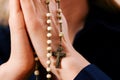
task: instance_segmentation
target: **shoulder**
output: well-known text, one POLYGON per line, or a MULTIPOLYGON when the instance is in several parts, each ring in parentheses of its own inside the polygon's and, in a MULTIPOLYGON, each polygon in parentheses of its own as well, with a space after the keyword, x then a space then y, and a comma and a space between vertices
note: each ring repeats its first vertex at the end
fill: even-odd
POLYGON ((78 74, 74 80, 113 80, 111 79, 103 72, 96 66, 92 64, 91 64, 86 67, 78 74))

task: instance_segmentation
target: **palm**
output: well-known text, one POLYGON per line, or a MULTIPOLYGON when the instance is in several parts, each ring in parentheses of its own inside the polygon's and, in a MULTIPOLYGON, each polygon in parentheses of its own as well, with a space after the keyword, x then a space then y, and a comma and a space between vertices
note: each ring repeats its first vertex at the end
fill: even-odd
MULTIPOLYGON (((30 38, 30 39, 39 58, 42 65, 46 68, 47 66, 46 62, 47 60, 46 53, 47 55, 47 49, 46 51, 47 46, 46 42, 47 40, 46 36, 47 32, 46 30, 47 26, 46 22, 47 20, 45 16, 47 12, 46 7, 45 3, 44 5, 42 1, 43 0, 39 1, 39 0, 29 2, 25 2, 22 0, 21 1, 21 6, 23 13, 26 26, 28 34, 29 34, 30 38), (33 4, 34 2, 34 6, 33 4)), ((59 35, 58 37, 59 31, 59 24, 57 22, 56 17, 55 13, 56 15, 56 4, 53 0, 50 5, 50 11, 52 14, 51 21, 52 19, 52 47, 53 51, 56 51, 57 47, 58 49, 59 41, 59 35)), ((62 40, 62 44, 64 48, 64 50, 66 53, 66 55, 71 55, 69 52, 69 51, 68 47, 72 48, 68 35, 67 23, 65 18, 63 14, 62 16, 63 22, 63 30, 64 36, 62 40)), ((57 70, 55 67, 54 63, 57 61, 52 57, 51 60, 52 61, 51 66, 52 71, 55 75, 55 76, 59 77, 58 74, 61 70, 57 70)), ((71 56, 68 58, 63 58, 61 62, 61 67, 65 67, 64 63, 65 64, 68 63, 71 57, 71 56)))

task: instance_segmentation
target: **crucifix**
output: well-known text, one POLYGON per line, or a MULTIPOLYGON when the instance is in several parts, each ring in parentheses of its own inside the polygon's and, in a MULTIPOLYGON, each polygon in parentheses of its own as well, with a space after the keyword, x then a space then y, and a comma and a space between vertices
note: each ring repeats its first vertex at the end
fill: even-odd
POLYGON ((62 46, 59 46, 57 50, 57 51, 52 53, 53 56, 56 57, 57 61, 56 59, 56 68, 60 68, 60 63, 62 58, 66 56, 66 54, 62 52, 63 50, 62 46))

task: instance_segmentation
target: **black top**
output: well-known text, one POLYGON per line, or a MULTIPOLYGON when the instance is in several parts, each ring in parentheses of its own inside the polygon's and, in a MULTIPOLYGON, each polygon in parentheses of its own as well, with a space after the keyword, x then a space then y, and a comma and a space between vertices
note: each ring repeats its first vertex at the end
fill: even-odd
POLYGON ((86 21, 86 23, 84 29, 77 34, 73 44, 76 50, 82 54, 87 60, 96 65, 112 78, 118 80, 119 78, 118 76, 117 78, 117 73, 115 72, 119 71, 119 67, 120 63, 119 60, 120 60, 118 55, 120 52, 120 21, 120 12, 116 13, 110 12, 103 9, 97 6, 92 6, 95 8, 91 8, 87 18, 86 21), (114 78, 113 76, 114 74, 114 78))
POLYGON ((1 24, 0 27, 0 64, 6 62, 8 60, 10 53, 10 32, 8 27, 3 27, 1 24))
POLYGON ((89 65, 85 67, 85 68, 81 70, 79 74, 73 79, 75 80, 113 80, 111 79, 103 72, 96 66, 92 64, 89 65))

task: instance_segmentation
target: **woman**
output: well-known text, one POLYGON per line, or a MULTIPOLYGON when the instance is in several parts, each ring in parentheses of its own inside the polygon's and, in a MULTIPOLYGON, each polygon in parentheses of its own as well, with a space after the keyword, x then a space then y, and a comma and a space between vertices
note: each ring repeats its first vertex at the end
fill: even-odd
MULTIPOLYGON (((5 80, 12 79, 10 80, 15 80, 24 79, 28 73, 32 71, 34 63, 33 55, 34 53, 31 48, 29 41, 28 36, 29 35, 31 41, 38 56, 42 65, 45 67, 46 67, 45 60, 46 62, 46 57, 44 57, 44 56, 46 52, 45 51, 46 45, 44 44, 46 40, 46 38, 42 35, 46 35, 44 29, 42 25, 47 25, 43 23, 45 13, 41 14, 40 12, 46 11, 45 10, 45 5, 42 4, 42 2, 36 1, 35 2, 26 0, 21 0, 20 2, 15 0, 10 0, 10 20, 11 40, 11 54, 10 58, 8 62, 0 66, 0 79, 5 80), (32 5, 34 2, 36 10, 34 11, 33 5, 32 5), (15 73, 11 74, 11 72, 13 69, 15 73), (37 18, 41 18, 40 23, 37 18), (42 48, 40 51, 40 47, 42 46, 42 48), (40 26, 41 27, 36 27, 36 26, 40 26), (7 76, 8 77, 3 77, 3 76, 7 76), (41 7, 40 8, 40 9, 37 8, 41 7), (27 31, 26 29, 27 27, 27 31)), ((52 68, 52 72, 56 75, 59 80, 61 79, 64 80, 73 80, 73 79, 77 80, 81 79, 84 80, 88 79, 93 80, 111 80, 111 79, 89 62, 84 58, 76 51, 74 49, 72 46, 73 41, 74 37, 78 31, 82 29, 85 23, 85 17, 88 13, 88 4, 86 0, 72 0, 68 2, 62 2, 62 6, 64 15, 65 15, 64 22, 65 22, 66 22, 65 17, 67 20, 68 24, 69 28, 68 29, 68 33, 65 33, 65 45, 64 43, 65 52, 71 56, 62 59, 61 65, 63 68, 59 70, 56 70, 56 68, 52 68), (71 4, 71 3, 74 4, 74 7, 65 7, 67 6, 71 4), (92 70, 95 69, 95 73, 92 73, 88 70, 92 70), (74 10, 78 11, 75 13, 73 13, 73 9, 74 10), (65 72, 70 74, 67 75, 67 73, 65 76, 65 72), (88 73, 92 75, 92 76, 87 75, 88 73), (73 14, 72 15, 68 16, 69 14, 73 14), (79 71, 81 73, 78 75, 79 71), (68 65, 63 65, 66 64, 68 65), (58 73, 59 71, 59 75, 58 73)), ((55 9, 55 5, 54 0, 52 3, 52 7, 53 13, 55 9)), ((64 24, 64 32, 67 32, 67 24, 65 23, 64 24)), ((54 26, 54 27, 57 33, 58 32, 56 26, 54 26)), ((56 35, 57 34, 54 34, 54 38, 56 35)))

